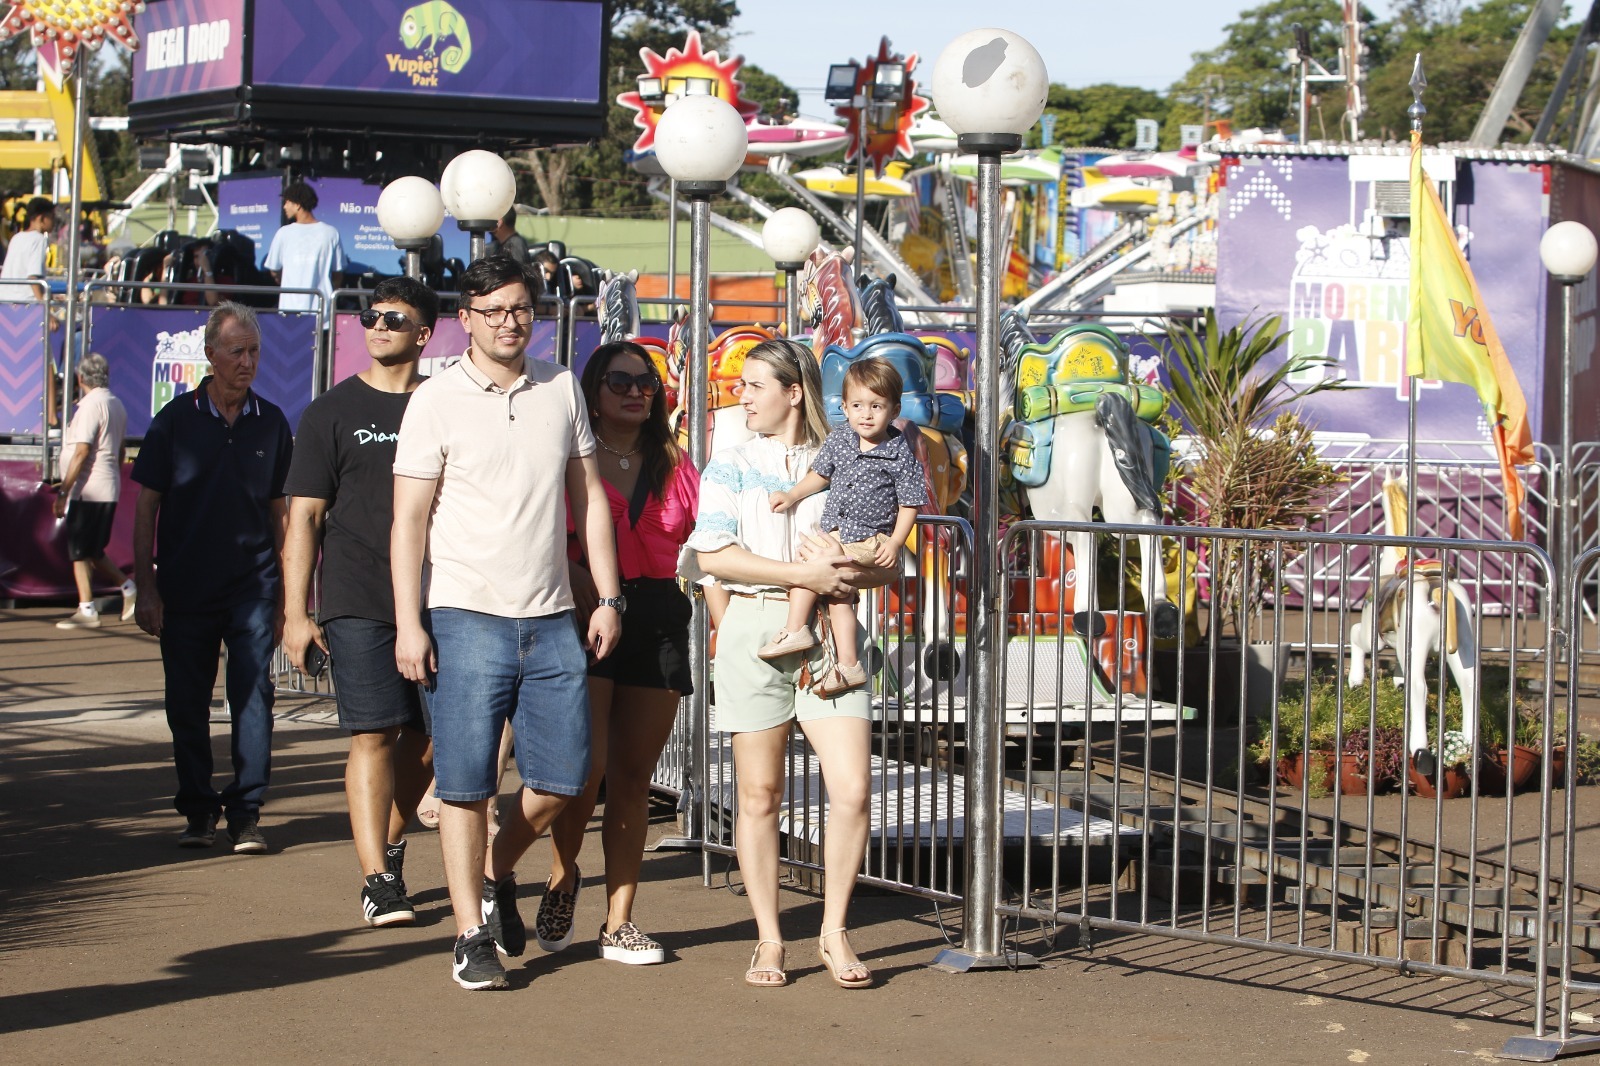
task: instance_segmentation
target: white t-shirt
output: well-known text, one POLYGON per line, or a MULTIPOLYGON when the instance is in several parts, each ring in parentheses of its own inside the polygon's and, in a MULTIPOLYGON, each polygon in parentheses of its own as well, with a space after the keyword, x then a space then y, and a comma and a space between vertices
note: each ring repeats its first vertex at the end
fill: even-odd
POLYGON ((89 455, 79 479, 71 491, 71 498, 92 502, 117 502, 120 492, 120 455, 127 424, 127 415, 123 403, 105 387, 93 388, 83 396, 64 436, 64 447, 69 448, 79 443, 88 444, 89 455))
POLYGON ((575 607, 567 573, 565 476, 569 459, 591 455, 596 447, 577 377, 555 363, 528 358, 524 374, 506 390, 494 385, 465 357, 422 383, 412 395, 401 424, 394 465, 396 475, 439 481, 428 526, 426 607, 463 609, 505 618, 549 616, 575 607))
MULTIPOLYGON (((50 240, 48 233, 26 230, 13 237, 7 249, 4 265, 0 267, 0 280, 12 279, 45 278, 47 257, 50 240)), ((38 298, 33 286, 7 283, 0 285, 0 302, 31 302, 38 298)))
MULTIPOLYGON (((264 269, 280 274, 280 285, 286 288, 319 289, 327 300, 326 310, 332 311, 332 272, 343 272, 347 265, 338 230, 329 224, 320 221, 311 223, 293 223, 280 228, 274 236, 264 263, 264 269)), ((300 293, 285 293, 280 295, 279 310, 316 310, 316 301, 312 295, 300 293)))

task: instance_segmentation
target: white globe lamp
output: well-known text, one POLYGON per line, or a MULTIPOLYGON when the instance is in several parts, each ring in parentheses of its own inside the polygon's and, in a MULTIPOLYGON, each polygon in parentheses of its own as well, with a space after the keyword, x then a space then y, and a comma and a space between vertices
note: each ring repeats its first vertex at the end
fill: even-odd
POLYGON ((1568 285, 1581 281, 1594 267, 1597 256, 1597 243, 1594 234, 1584 224, 1573 221, 1563 221, 1549 227, 1541 238, 1539 252, 1542 263, 1556 281, 1568 285))
POLYGON ((442 225, 445 215, 443 200, 437 187, 424 178, 412 175, 399 178, 387 185, 380 194, 376 208, 379 224, 406 256, 406 274, 412 277, 421 277, 421 255, 442 225))
POLYGON ((655 148, 658 160, 665 172, 679 184, 679 190, 687 195, 718 193, 742 165, 748 149, 748 135, 744 120, 735 108, 718 97, 706 95, 681 97, 666 109, 656 127, 655 148))
POLYGON ((1033 46, 1021 36, 1002 28, 972 30, 958 36, 940 53, 933 70, 930 89, 939 118, 956 132, 963 151, 983 151, 992 144, 997 151, 1014 151, 1021 147, 1021 136, 1034 125, 1043 111, 1050 86, 1045 64, 1033 46))
POLYGON ((777 211, 767 220, 762 229, 763 248, 779 270, 798 271, 820 242, 820 227, 808 212, 796 207, 788 207, 777 211))
POLYGON ((488 229, 504 215, 515 201, 515 177, 508 164, 497 154, 483 150, 470 150, 452 159, 443 172, 440 183, 444 206, 464 226, 467 221, 489 220, 488 229))

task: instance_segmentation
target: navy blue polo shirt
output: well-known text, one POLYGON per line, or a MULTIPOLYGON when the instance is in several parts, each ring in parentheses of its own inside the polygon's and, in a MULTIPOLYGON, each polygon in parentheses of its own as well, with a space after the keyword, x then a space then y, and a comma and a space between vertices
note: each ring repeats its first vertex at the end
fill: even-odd
POLYGON ((250 391, 231 427, 208 399, 209 375, 193 390, 174 398, 152 418, 131 475, 140 485, 162 494, 156 529, 157 586, 166 609, 181 612, 225 609, 251 599, 277 599, 281 582, 271 504, 282 496, 292 452, 292 434, 281 409, 250 391))

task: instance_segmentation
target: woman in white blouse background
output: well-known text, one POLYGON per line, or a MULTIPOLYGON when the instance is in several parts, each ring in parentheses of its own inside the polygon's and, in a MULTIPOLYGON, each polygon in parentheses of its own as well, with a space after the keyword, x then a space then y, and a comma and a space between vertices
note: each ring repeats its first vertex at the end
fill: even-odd
POLYGON ((874 978, 849 944, 845 917, 869 836, 871 700, 866 690, 854 690, 829 701, 795 688, 803 664, 809 656, 815 677, 822 676, 822 647, 764 662, 754 652, 785 624, 787 588, 805 587, 823 596, 848 594, 854 587, 881 584, 884 576, 853 567, 835 542, 815 533, 824 495, 811 496, 793 515, 772 513, 770 492, 791 488, 805 473, 829 429, 823 413, 820 374, 809 347, 777 338, 750 349, 743 368, 741 403, 754 439, 716 454, 703 472, 696 528, 687 543, 682 573, 693 581, 713 577, 732 596, 719 623, 714 667, 717 729, 730 734, 738 779, 737 854, 760 937, 744 980, 760 988, 786 985, 785 952, 778 911, 778 817, 785 790, 785 755, 792 722, 797 721, 819 760, 829 799, 824 856, 826 890, 818 956, 834 981, 844 988, 867 988, 874 978))

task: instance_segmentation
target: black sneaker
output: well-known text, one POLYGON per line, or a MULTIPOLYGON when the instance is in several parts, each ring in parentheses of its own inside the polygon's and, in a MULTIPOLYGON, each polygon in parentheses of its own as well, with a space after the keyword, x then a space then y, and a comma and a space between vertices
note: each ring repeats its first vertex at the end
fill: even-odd
POLYGON ((393 873, 383 873, 367 876, 361 894, 362 915, 369 925, 378 927, 399 923, 408 923, 416 921, 414 907, 404 894, 402 884, 393 873))
POLYGON ((598 940, 602 959, 634 965, 644 965, 662 963, 665 959, 665 954, 662 946, 637 928, 632 922, 625 922, 613 933, 607 933, 604 923, 600 929, 598 940))
POLYGON ((229 825, 228 834, 234 854, 256 854, 265 853, 268 849, 266 840, 256 821, 229 825))
POLYGON ((217 824, 219 819, 215 812, 208 815, 190 816, 187 820, 186 828, 177 841, 178 846, 184 848, 210 848, 214 843, 217 824))
POLYGON ((408 895, 403 876, 403 870, 407 841, 403 840, 397 844, 385 844, 385 863, 386 871, 394 875, 398 883, 399 892, 403 896, 408 895))
POLYGON ((535 932, 540 947, 547 952, 559 952, 569 946, 573 940, 575 907, 581 887, 581 871, 574 869, 574 888, 570 893, 558 890, 548 883, 536 915, 535 932))
POLYGON ((507 987, 505 972, 496 954, 497 944, 488 928, 479 926, 458 937, 454 943, 452 970, 452 977, 459 985, 469 990, 502 989, 507 987))
POLYGON ((511 873, 497 883, 486 876, 483 881, 482 924, 478 929, 487 930, 501 953, 514 957, 522 955, 526 947, 526 929, 517 907, 515 874, 511 873))

